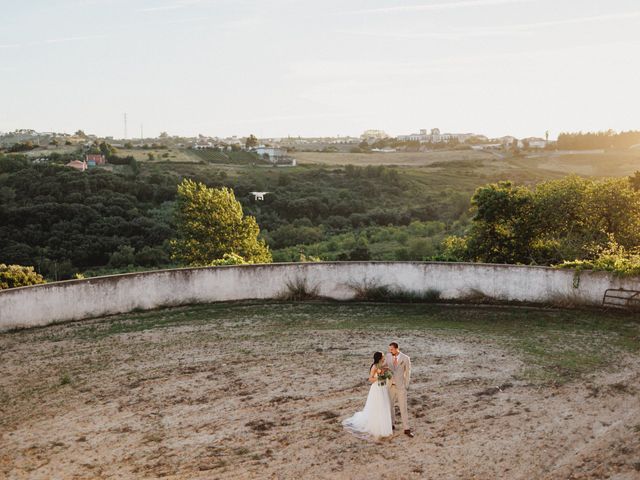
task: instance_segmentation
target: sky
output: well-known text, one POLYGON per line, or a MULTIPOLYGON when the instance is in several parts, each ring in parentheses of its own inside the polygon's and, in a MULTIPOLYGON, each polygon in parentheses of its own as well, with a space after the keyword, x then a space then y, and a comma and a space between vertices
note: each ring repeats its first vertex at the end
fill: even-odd
POLYGON ((151 136, 165 131, 172 135, 244 136, 252 133, 260 137, 360 135, 364 129, 382 129, 395 136, 437 127, 444 132, 471 132, 489 135, 542 136, 548 129, 552 138, 562 131, 628 130, 640 128, 640 2, 633 0, 321 0, 0 0, 0 132, 23 128, 70 133, 79 129, 102 136, 124 137, 124 112, 128 120, 128 137, 151 136))

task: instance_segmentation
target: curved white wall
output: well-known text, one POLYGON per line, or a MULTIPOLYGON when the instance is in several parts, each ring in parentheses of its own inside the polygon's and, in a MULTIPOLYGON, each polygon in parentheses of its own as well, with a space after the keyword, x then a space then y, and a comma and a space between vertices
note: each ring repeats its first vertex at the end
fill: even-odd
POLYGON ((0 291, 0 330, 22 327, 40 326, 62 321, 83 319, 130 311, 188 304, 237 300, 282 298, 289 291, 288 285, 304 282, 320 296, 340 300, 353 299, 359 286, 385 286, 402 291, 421 292, 437 290, 443 300, 470 300, 482 296, 501 302, 520 302, 567 306, 576 305, 601 306, 605 290, 609 288, 640 290, 640 278, 618 278, 603 272, 582 272, 576 288, 573 271, 548 268, 489 264, 402 262, 325 262, 317 263, 249 265, 166 270, 76 280, 0 291))

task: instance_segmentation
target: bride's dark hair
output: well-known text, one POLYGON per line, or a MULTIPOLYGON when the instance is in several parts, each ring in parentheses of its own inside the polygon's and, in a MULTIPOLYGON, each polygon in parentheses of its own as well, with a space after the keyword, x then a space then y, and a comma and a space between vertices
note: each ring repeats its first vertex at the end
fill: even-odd
POLYGON ((378 352, 375 352, 373 358, 374 361, 370 367, 370 369, 382 359, 383 355, 382 352, 378 352))

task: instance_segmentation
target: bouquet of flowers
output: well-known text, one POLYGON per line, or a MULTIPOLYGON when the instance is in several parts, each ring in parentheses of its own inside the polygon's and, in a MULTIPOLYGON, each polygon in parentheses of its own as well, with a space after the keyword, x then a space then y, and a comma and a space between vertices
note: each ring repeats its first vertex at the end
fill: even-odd
POLYGON ((385 368, 380 369, 380 367, 377 371, 377 376, 378 386, 382 386, 386 385, 387 381, 388 380, 392 378, 392 374, 390 370, 391 369, 385 368))

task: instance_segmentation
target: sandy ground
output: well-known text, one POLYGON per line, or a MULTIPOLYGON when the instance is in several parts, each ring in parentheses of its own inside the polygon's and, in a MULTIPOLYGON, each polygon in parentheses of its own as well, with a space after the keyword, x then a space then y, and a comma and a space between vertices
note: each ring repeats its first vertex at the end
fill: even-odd
POLYGON ((11 479, 157 478, 190 479, 240 478, 297 479, 331 478, 358 479, 392 478, 475 479, 640 479, 640 360, 630 355, 621 369, 598 372, 563 386, 529 385, 516 374, 523 368, 521 360, 491 342, 469 334, 442 336, 407 330, 397 338, 415 365, 408 406, 416 438, 410 439, 401 434, 378 443, 360 440, 344 432, 339 422, 361 408, 367 395, 366 373, 372 350, 385 347, 393 331, 339 330, 300 331, 292 329, 264 332, 256 318, 182 325, 86 338, 81 334, 88 325, 100 325, 96 320, 0 335, 0 477, 11 479))

